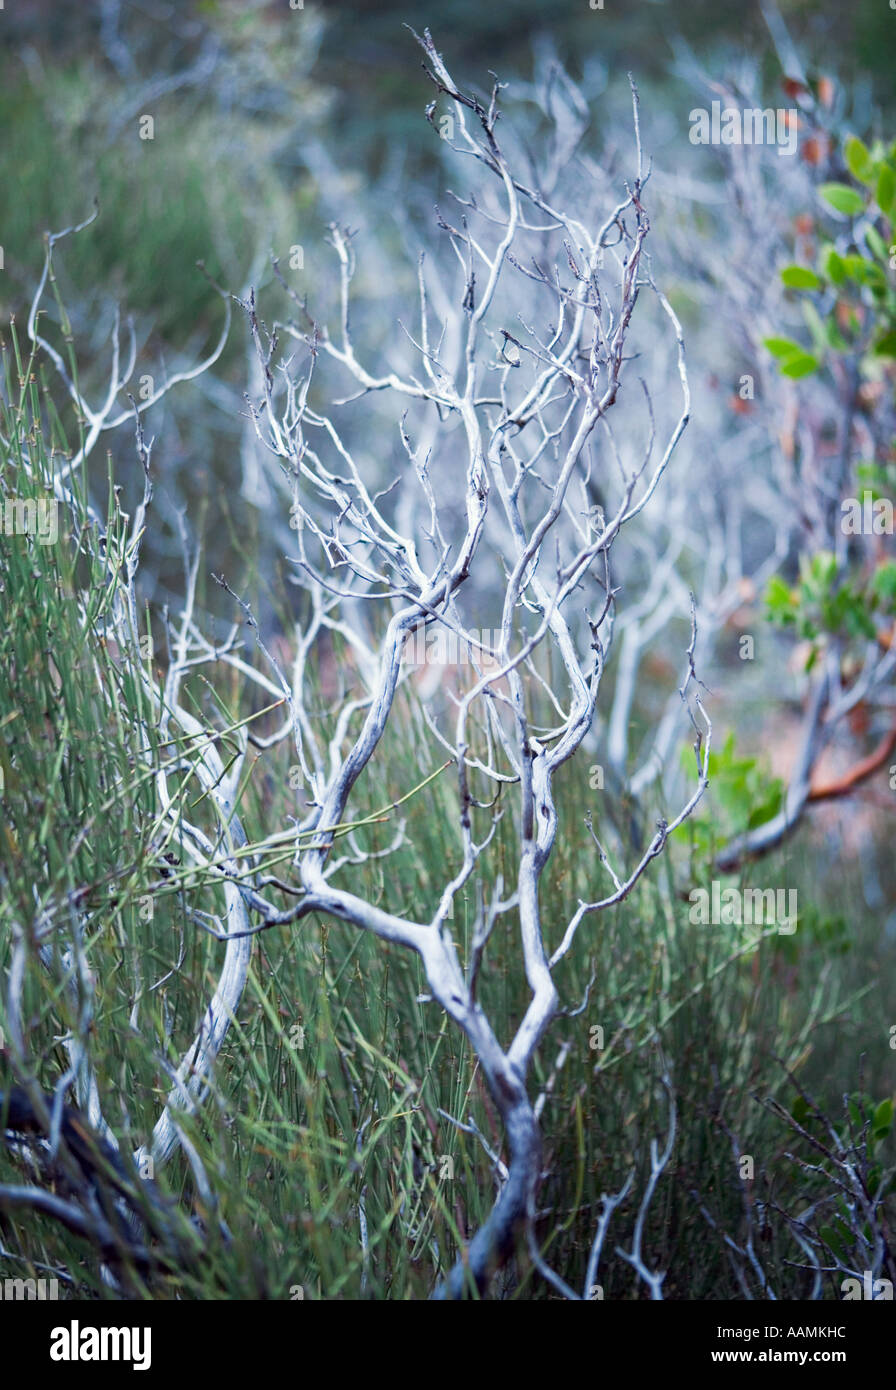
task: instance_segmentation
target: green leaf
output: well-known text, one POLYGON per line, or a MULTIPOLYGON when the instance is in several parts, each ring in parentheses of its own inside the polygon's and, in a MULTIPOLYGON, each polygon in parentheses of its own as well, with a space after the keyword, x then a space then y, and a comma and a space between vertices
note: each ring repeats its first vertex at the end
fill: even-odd
POLYGON ((843 259, 843 264, 848 275, 858 283, 872 285, 877 284, 886 287, 886 277, 881 267, 874 262, 857 254, 847 254, 843 259))
POLYGON ((823 282, 815 272, 808 268, 792 264, 781 271, 781 278, 784 284, 789 288, 802 290, 807 289, 822 289, 823 282))
POLYGON ((812 348, 819 357, 823 356, 827 345, 825 333, 825 325, 811 299, 804 299, 801 304, 804 319, 812 339, 812 348))
POLYGON ((801 557, 800 565, 802 574, 803 582, 806 587, 814 586, 819 592, 828 589, 836 579, 838 570, 838 563, 836 555, 830 550, 819 550, 807 561, 805 557, 801 557))
POLYGON ((891 166, 884 164, 881 169, 878 178, 876 192, 876 200, 883 213, 888 216, 892 215, 894 199, 896 192, 896 173, 891 166))
POLYGON ((792 622, 794 610, 796 606, 795 596, 783 579, 776 574, 769 581, 766 592, 765 601, 771 618, 779 622, 792 622))
POLYGON ((876 1138, 886 1137, 892 1124, 894 1110, 893 1101, 888 1098, 879 1103, 875 1110, 872 1123, 876 1138))
POLYGON ((791 339, 776 337, 763 338, 764 345, 775 358, 784 358, 803 351, 801 345, 791 339))
POLYGON ((869 226, 866 231, 865 236, 867 244, 873 254, 880 262, 887 263, 889 256, 889 252, 886 244, 879 232, 875 227, 869 226))
POLYGON ((767 788, 765 796, 751 811, 747 824, 747 829, 753 829, 771 820, 780 812, 783 801, 783 785, 777 780, 767 788))
POLYGON ((860 214, 864 209, 864 200, 861 194, 847 184, 833 182, 821 185, 819 191, 822 197, 836 210, 846 215, 853 216, 860 214))
POLYGON ((873 183, 875 168, 869 150, 862 140, 854 136, 849 136, 845 142, 844 153, 847 164, 854 177, 861 182, 868 184, 873 183))
POLYGON ((818 370, 820 366, 819 360, 813 355, 804 351, 780 360, 779 367, 783 375, 792 378, 801 378, 811 374, 818 370))
POLYGON ((827 244, 821 255, 822 267, 826 276, 836 285, 842 284, 846 277, 846 270, 842 260, 832 245, 827 244))
POLYGON ((792 377, 803 377, 815 371, 820 367, 820 361, 794 341, 786 338, 770 337, 762 340, 770 353, 778 360, 779 368, 783 374, 792 377))
POLYGON ((896 357, 896 329, 888 331, 875 345, 874 350, 875 354, 881 356, 896 357))

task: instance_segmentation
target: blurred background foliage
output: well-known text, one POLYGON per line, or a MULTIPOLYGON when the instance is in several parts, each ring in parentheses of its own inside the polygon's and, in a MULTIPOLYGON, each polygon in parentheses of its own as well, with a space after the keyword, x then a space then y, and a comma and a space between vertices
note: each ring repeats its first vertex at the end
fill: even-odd
MULTIPOLYGON (((461 0, 433 8, 424 2, 314 4, 293 11, 286 0, 194 0, 184 5, 93 2, 61 11, 51 0, 9 6, 3 17, 0 179, 17 193, 3 208, 6 273, 0 287, 3 316, 22 305, 41 263, 41 233, 81 219, 98 196, 103 214, 91 236, 73 245, 66 258, 68 273, 81 294, 117 294, 163 341, 181 348, 208 327, 209 294, 194 265, 198 259, 236 290, 268 250, 312 238, 319 196, 321 173, 304 156, 325 130, 332 164, 362 187, 398 161, 419 181, 440 157, 421 114, 432 93, 407 26, 433 28, 474 82, 486 83, 491 67, 502 80, 532 73, 533 46, 548 37, 574 79, 596 65, 620 78, 631 69, 642 88, 646 130, 662 109, 678 110, 681 137, 686 139, 689 96, 672 67, 680 43, 697 44, 703 63, 720 71, 752 50, 777 72, 759 5, 703 0, 685 5, 649 0, 618 13, 590 9, 585 0, 527 0, 492 6, 461 0), (155 115, 155 140, 140 140, 137 117, 146 112, 155 115)), ((781 8, 806 65, 870 87, 868 102, 886 114, 893 110, 892 13, 874 0, 847 6, 789 2, 781 8)))

